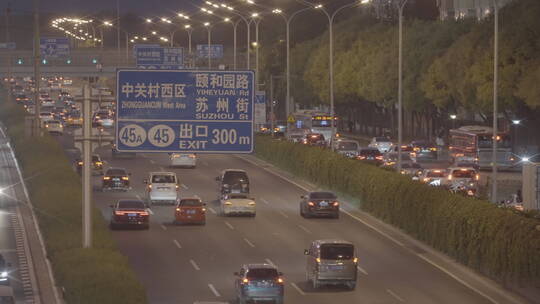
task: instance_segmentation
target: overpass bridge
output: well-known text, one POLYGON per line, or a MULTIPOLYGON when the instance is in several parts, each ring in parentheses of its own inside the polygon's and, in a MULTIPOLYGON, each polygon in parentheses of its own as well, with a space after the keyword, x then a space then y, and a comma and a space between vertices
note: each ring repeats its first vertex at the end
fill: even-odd
MULTIPOLYGON (((135 68, 136 64, 132 50, 123 48, 119 53, 117 49, 111 50, 89 49, 77 49, 71 50, 69 58, 55 59, 48 59, 41 62, 40 67, 41 76, 94 77, 109 77, 114 76, 117 68, 135 68)), ((32 50, 0 50, 0 77, 7 77, 9 63, 11 63, 11 75, 15 77, 33 76, 33 54, 32 50)), ((212 66, 217 69, 218 65, 223 64, 233 67, 233 54, 225 53, 223 59, 212 59, 212 66)), ((239 54, 238 59, 238 68, 244 68, 245 54, 239 54)), ((203 68, 207 68, 206 59, 202 59, 195 64, 203 68)))

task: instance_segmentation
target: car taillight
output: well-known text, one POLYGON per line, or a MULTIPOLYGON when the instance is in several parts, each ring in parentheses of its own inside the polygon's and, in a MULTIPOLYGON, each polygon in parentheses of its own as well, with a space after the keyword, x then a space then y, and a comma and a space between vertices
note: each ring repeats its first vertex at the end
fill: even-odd
POLYGON ((366 158, 365 156, 358 156, 358 159, 363 160, 367 159, 366 158))
POLYGON ((178 190, 179 190, 179 185, 175 185, 175 189, 178 190))
POLYGON ((332 205, 335 207, 338 207, 339 206, 339 202, 338 201, 334 201, 332 205))
POLYGON ((125 181, 128 181, 129 179, 129 177, 125 176, 124 175, 121 179, 125 181))
POLYGON ((126 212, 122 211, 115 211, 115 215, 117 216, 121 216, 126 214, 126 212))
POLYGON ((78 165, 81 166, 83 165, 83 162, 78 162, 78 165))
POLYGON ((476 174, 475 179, 475 180, 479 180, 480 179, 480 175, 478 174, 476 174))
POLYGON ((249 284, 249 280, 246 278, 245 277, 242 281, 243 284, 249 284))
POLYGON ((315 203, 310 201, 309 203, 308 201, 308 205, 311 206, 315 206, 315 203))
POLYGON ((192 158, 196 158, 196 155, 194 154, 190 154, 189 157, 192 158))
POLYGON ((148 212, 145 211, 137 213, 142 216, 147 216, 150 214, 148 212))
POLYGON ((452 180, 453 178, 452 174, 449 174, 448 176, 448 180, 452 180))
POLYGON ((96 164, 97 166, 101 166, 104 164, 100 161, 97 161, 96 164))
POLYGON ((178 212, 181 212, 181 209, 180 208, 176 208, 177 213, 178 212))
POLYGON ((203 214, 204 213, 206 212, 206 208, 202 208, 201 210, 203 214))
POLYGON ((284 279, 280 277, 277 279, 277 283, 279 284, 283 284, 284 283, 284 279))
POLYGON ((104 176, 103 179, 104 180, 109 180, 112 178, 108 176, 104 176))
POLYGON ((383 158, 383 156, 376 156, 377 161, 378 160, 382 160, 383 158))
POLYGON ((148 192, 151 192, 152 190, 152 186, 150 183, 148 186, 148 192))

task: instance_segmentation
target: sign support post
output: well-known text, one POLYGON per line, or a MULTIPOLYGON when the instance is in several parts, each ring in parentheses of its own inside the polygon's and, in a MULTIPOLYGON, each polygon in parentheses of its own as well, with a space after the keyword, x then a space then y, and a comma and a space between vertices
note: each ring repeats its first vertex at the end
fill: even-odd
POLYGON ((92 161, 91 156, 92 151, 91 148, 91 103, 90 96, 91 94, 89 85, 87 83, 84 87, 83 114, 83 206, 82 210, 83 224, 83 248, 92 248, 92 216, 91 191, 92 193, 91 184, 91 165, 92 161))

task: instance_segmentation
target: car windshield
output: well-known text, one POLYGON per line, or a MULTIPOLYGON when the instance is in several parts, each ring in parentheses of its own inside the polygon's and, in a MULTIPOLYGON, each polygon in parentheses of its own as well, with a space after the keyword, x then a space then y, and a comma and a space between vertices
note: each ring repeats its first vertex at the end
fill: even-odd
POLYGON ((145 209, 145 206, 143 202, 142 201, 130 200, 125 200, 127 201, 122 201, 118 202, 118 208, 121 209, 145 209))
POLYGON ((226 184, 241 183, 245 183, 249 182, 248 178, 245 172, 235 171, 229 171, 224 174, 223 182, 226 184))
POLYGON ((119 176, 127 175, 125 170, 123 169, 109 169, 108 171, 107 169, 106 175, 110 175, 119 176))
POLYGON ((308 196, 312 199, 336 199, 337 197, 334 193, 330 192, 313 192, 308 196))
POLYGON ((376 137, 375 140, 377 143, 389 143, 391 142, 389 138, 385 137, 376 137))
POLYGON ((56 120, 52 120, 47 123, 50 125, 59 125, 60 123, 61 122, 56 120))
POLYGON ((358 144, 354 142, 340 142, 338 145, 338 150, 357 150, 358 148, 358 144))
POLYGON ((476 173, 474 170, 460 169, 461 170, 454 170, 452 174, 453 177, 456 178, 474 178, 476 173))
POLYGON ((200 200, 196 199, 182 199, 179 204, 180 206, 185 207, 198 207, 203 205, 203 204, 200 200))
POLYGON ((273 279, 279 276, 277 270, 273 268, 253 268, 248 271, 246 276, 248 279, 255 280, 273 279))
POLYGON ((354 258, 354 246, 347 244, 326 244, 321 246, 320 251, 321 259, 336 260, 349 260, 354 258))
POLYGON ((151 183, 175 183, 176 181, 175 176, 173 175, 154 175, 153 174, 151 183))

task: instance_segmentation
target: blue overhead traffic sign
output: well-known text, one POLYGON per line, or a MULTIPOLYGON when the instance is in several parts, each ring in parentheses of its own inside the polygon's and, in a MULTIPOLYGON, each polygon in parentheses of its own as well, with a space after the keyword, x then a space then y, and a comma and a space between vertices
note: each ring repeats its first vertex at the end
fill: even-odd
POLYGON ((196 49, 198 58, 208 58, 209 55, 211 59, 215 59, 222 58, 223 56, 223 45, 211 44, 212 45, 205 44, 201 44, 203 45, 197 45, 196 49))
POLYGON ((252 71, 178 71, 156 70, 117 70, 117 105, 116 144, 118 150, 122 152, 180 152, 203 153, 251 153, 253 148, 254 75, 252 71))
POLYGON ((184 60, 183 55, 183 48, 175 48, 169 47, 165 48, 159 47, 138 47, 136 50, 136 55, 137 67, 143 69, 182 69, 184 60))
POLYGON ((57 38, 40 38, 40 50, 42 58, 64 58, 69 57, 70 51, 69 43, 69 39, 64 37, 57 38))

